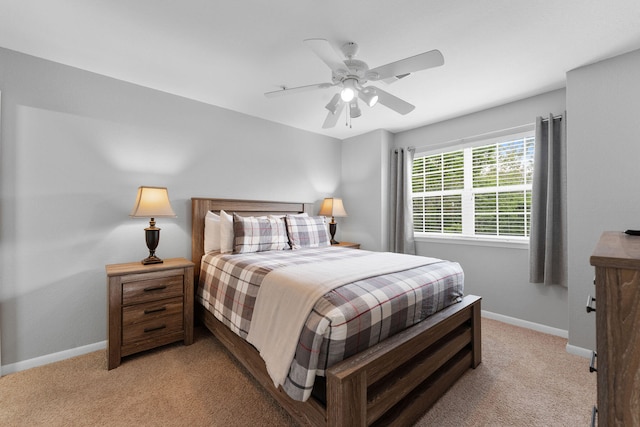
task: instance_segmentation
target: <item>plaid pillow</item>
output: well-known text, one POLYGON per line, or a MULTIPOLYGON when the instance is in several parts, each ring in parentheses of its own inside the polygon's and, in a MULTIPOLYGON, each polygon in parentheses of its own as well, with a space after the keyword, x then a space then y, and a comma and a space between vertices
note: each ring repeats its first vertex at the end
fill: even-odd
POLYGON ((286 218, 287 231, 289 236, 289 240, 292 249, 310 248, 319 247, 330 246, 330 240, 326 225, 326 218, 322 216, 312 217, 303 217, 291 215, 287 215, 286 218))
POLYGON ((275 250, 280 250, 288 248, 288 241, 284 224, 281 219, 279 224, 277 219, 262 217, 243 217, 234 213, 233 219, 234 241, 233 253, 245 253, 275 250))

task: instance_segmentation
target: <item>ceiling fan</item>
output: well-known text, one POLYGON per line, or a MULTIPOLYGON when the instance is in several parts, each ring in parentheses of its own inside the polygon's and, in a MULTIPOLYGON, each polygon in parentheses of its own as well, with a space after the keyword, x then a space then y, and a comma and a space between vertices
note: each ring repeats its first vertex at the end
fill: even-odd
POLYGON ((358 51, 358 45, 353 42, 348 42, 342 45, 340 51, 347 58, 343 61, 326 39, 307 39, 303 42, 331 69, 331 82, 322 83, 291 88, 282 87, 282 89, 265 93, 267 98, 325 88, 340 87, 340 92, 335 94, 331 100, 325 107, 329 112, 323 124, 322 128, 331 128, 335 126, 342 111, 347 105, 349 118, 357 118, 362 114, 358 104, 358 97, 371 108, 379 103, 402 115, 407 114, 413 110, 415 106, 377 87, 364 85, 369 81, 382 81, 388 84, 408 76, 414 72, 443 65, 444 59, 440 51, 433 50, 371 69, 365 62, 354 59, 358 51))

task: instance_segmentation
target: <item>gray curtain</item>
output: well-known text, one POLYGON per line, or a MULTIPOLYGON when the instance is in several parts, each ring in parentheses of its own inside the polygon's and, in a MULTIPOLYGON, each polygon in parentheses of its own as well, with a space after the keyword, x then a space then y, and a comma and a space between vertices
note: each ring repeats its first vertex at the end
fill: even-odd
POLYGON ((556 117, 550 116, 545 119, 541 117, 536 118, 534 173, 532 187, 530 250, 530 283, 540 283, 567 286, 567 251, 566 206, 566 112, 564 116, 556 117))
POLYGON ((392 152, 391 169, 391 178, 390 199, 391 203, 390 224, 390 251, 399 253, 416 254, 413 230, 413 225, 411 191, 411 185, 413 161, 415 149, 411 147, 397 149, 392 152))

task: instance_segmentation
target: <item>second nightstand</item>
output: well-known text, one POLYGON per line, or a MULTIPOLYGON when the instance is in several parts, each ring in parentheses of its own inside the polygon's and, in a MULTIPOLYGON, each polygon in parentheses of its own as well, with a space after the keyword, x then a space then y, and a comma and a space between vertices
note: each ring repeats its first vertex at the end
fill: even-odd
POLYGON ((107 347, 108 370, 119 366, 122 357, 177 341, 183 340, 185 345, 190 345, 193 341, 193 305, 194 301, 193 280, 193 263, 183 258, 165 259, 161 264, 143 265, 139 262, 107 265, 106 270, 108 278, 108 343, 107 347))
POLYGON ((346 247, 351 248, 358 249, 360 248, 360 244, 358 243, 348 242, 344 242, 344 241, 332 246, 346 247))

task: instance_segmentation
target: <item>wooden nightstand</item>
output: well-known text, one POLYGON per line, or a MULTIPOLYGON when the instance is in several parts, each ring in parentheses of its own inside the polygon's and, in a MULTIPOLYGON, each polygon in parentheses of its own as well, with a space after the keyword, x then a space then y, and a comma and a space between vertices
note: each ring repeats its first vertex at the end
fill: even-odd
POLYGON ((194 302, 193 279, 194 263, 183 258, 165 259, 162 264, 143 265, 139 262, 107 265, 106 269, 108 285, 108 335, 107 356, 109 370, 118 367, 122 357, 177 341, 183 340, 185 345, 190 345, 193 341, 193 308, 194 302))
POLYGON ((345 247, 357 249, 361 248, 359 243, 347 242, 341 242, 333 246, 345 247))

